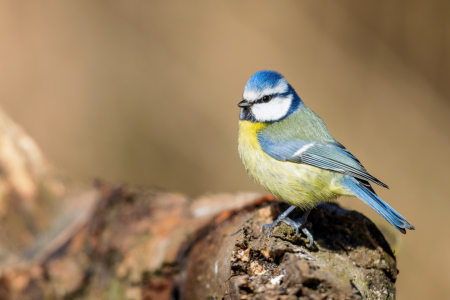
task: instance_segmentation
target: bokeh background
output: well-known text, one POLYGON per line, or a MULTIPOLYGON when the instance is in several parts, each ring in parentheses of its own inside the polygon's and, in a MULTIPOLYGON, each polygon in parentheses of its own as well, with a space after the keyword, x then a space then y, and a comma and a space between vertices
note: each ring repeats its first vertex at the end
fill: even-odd
MULTIPOLYGON (((2 1, 0 12, 0 105, 32 135, 52 162, 78 180, 89 183, 95 176, 115 182, 156 186, 193 195, 215 192, 262 191, 248 177, 239 160, 237 152, 238 107, 245 83, 254 72, 263 69, 274 69, 284 74, 308 106, 323 118, 335 138, 359 158, 370 172, 390 186, 390 190, 376 188, 378 193, 418 229, 402 237, 403 244, 399 257, 398 299, 443 299, 450 294, 449 184, 450 120, 450 1, 425 1, 221 1, 2 1)), ((346 207, 359 210, 381 224, 381 218, 357 200, 342 199, 346 207)))

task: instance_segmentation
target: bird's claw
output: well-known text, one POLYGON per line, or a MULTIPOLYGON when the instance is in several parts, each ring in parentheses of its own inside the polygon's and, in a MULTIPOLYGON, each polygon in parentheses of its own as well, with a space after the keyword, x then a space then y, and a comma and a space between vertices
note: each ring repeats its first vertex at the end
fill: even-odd
POLYGON ((270 235, 270 234, 273 229, 273 227, 278 223, 276 222, 272 223, 271 223, 263 225, 262 229, 263 233, 266 229, 268 229, 267 232, 267 236, 269 239, 270 235))
POLYGON ((308 248, 311 248, 313 244, 314 240, 312 235, 309 231, 308 229, 304 228, 302 228, 302 232, 308 237, 309 243, 308 248))
POLYGON ((299 228, 301 228, 302 224, 299 223, 292 220, 293 219, 287 218, 282 221, 289 226, 290 226, 295 229, 296 233, 297 236, 299 233, 299 228))
POLYGON ((309 247, 310 249, 313 243, 313 237, 312 235, 307 228, 305 228, 303 223, 294 221, 293 220, 289 218, 286 218, 282 221, 296 230, 296 235, 300 234, 299 233, 299 229, 301 228, 302 232, 306 235, 309 241, 308 249, 309 247))
POLYGON ((263 233, 267 228, 267 236, 269 239, 270 235, 270 234, 273 229, 278 223, 282 221, 286 223, 288 225, 296 229, 296 235, 300 234, 299 233, 299 229, 302 229, 302 232, 307 236, 309 240, 309 244, 308 248, 312 248, 311 247, 313 243, 313 237, 311 233, 305 228, 306 221, 311 209, 307 210, 299 220, 300 221, 294 221, 291 219, 286 217, 295 207, 296 206, 292 206, 288 209, 282 214, 272 223, 267 224, 263 225, 262 229, 263 233))

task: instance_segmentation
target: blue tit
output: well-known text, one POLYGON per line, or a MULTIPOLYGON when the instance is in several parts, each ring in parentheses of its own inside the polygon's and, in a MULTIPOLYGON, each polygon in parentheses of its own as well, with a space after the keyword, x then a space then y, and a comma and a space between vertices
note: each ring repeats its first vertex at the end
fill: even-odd
POLYGON ((353 196, 362 200, 402 233, 406 233, 406 229, 415 230, 402 216, 376 195, 370 183, 376 184, 386 188, 386 185, 368 173, 356 157, 351 154, 344 146, 335 140, 322 120, 304 104, 292 86, 278 72, 263 70, 253 75, 246 84, 242 101, 237 105, 241 108, 239 126, 238 151, 247 172, 256 183, 291 206, 272 223, 264 225, 263 231, 267 229, 268 236, 274 226, 282 221, 294 227, 297 233, 300 228, 308 236, 311 247, 313 238, 304 225, 311 209, 320 203, 333 200, 340 196, 353 196), (296 222, 286 216, 297 207, 305 211, 303 217, 296 222))

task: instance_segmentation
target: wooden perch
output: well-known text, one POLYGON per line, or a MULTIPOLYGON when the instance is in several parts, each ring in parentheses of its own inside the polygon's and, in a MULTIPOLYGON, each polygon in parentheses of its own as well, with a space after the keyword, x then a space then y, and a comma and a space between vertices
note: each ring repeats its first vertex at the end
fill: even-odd
MULTIPOLYGON (((315 239, 313 247, 308 249, 304 236, 296 236, 291 228, 284 224, 277 227, 269 238, 261 232, 261 226, 274 220, 287 206, 270 196, 262 197, 254 194, 210 195, 192 200, 180 194, 122 186, 116 187, 98 181, 94 188, 74 187, 53 171, 40 155, 31 156, 20 150, 18 141, 25 133, 18 128, 9 142, 16 146, 7 151, 15 153, 17 162, 25 161, 23 155, 32 161, 25 163, 4 162, 5 143, 0 144, 1 170, 18 168, 31 179, 20 182, 12 171, 2 172, 2 185, 11 187, 3 198, 2 211, 14 211, 14 218, 5 213, 1 216, 0 299, 237 299, 395 299, 396 261, 388 243, 372 222, 357 212, 344 210, 335 204, 325 204, 311 212, 308 227, 315 239), (33 167, 33 159, 41 162, 39 172, 33 167)), ((301 212, 294 211, 293 217, 301 217, 301 212)), ((0 127, 0 135, 6 135, 5 131, 0 127)), ((0 119, 10 121, 4 114, 0 119)))
POLYGON ((270 205, 256 203, 242 212, 215 226, 206 233, 200 241, 196 241, 183 266, 185 281, 181 283, 181 294, 188 299, 206 299, 210 297, 236 299, 311 299, 393 299, 395 295, 394 283, 397 275, 395 259, 389 245, 372 222, 357 212, 344 210, 335 204, 326 204, 312 211, 310 218, 312 225, 309 229, 315 238, 315 244, 311 249, 306 247, 308 243, 303 237, 299 237, 291 228, 283 223, 268 238, 261 231, 262 225, 270 222, 289 206, 277 202, 270 205), (231 233, 237 230, 237 234, 231 233))

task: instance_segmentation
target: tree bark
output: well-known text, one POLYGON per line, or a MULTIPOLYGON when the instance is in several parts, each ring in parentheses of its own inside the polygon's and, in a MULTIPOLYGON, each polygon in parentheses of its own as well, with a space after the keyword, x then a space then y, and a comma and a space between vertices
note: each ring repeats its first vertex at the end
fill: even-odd
MULTIPOLYGON (((122 186, 115 186, 99 181, 92 188, 73 184, 48 164, 33 141, 5 115, 0 112, 0 183, 2 195, 0 206, 0 299, 394 299, 397 273, 395 257, 383 236, 372 222, 359 213, 342 209, 337 204, 324 204, 311 212, 307 226, 316 240, 310 249, 304 236, 295 235, 294 231, 284 223, 277 226, 268 238, 261 230, 262 225, 273 221, 287 206, 271 196, 262 197, 254 194, 212 195, 191 199, 181 194, 122 186)), ((300 217, 303 212, 293 211, 292 217, 300 217)))
POLYGON ((269 238, 261 232, 262 225, 270 222, 289 206, 284 204, 264 202, 247 208, 222 223, 215 226, 194 243, 193 247, 182 265, 183 279, 179 284, 181 299, 207 299, 211 297, 219 299, 395 299, 394 283, 397 276, 395 258, 386 240, 372 222, 357 212, 344 210, 335 204, 324 204, 311 212, 309 228, 315 239, 313 247, 307 248, 308 243, 303 237, 299 237, 290 227, 284 224, 276 228, 269 238))

